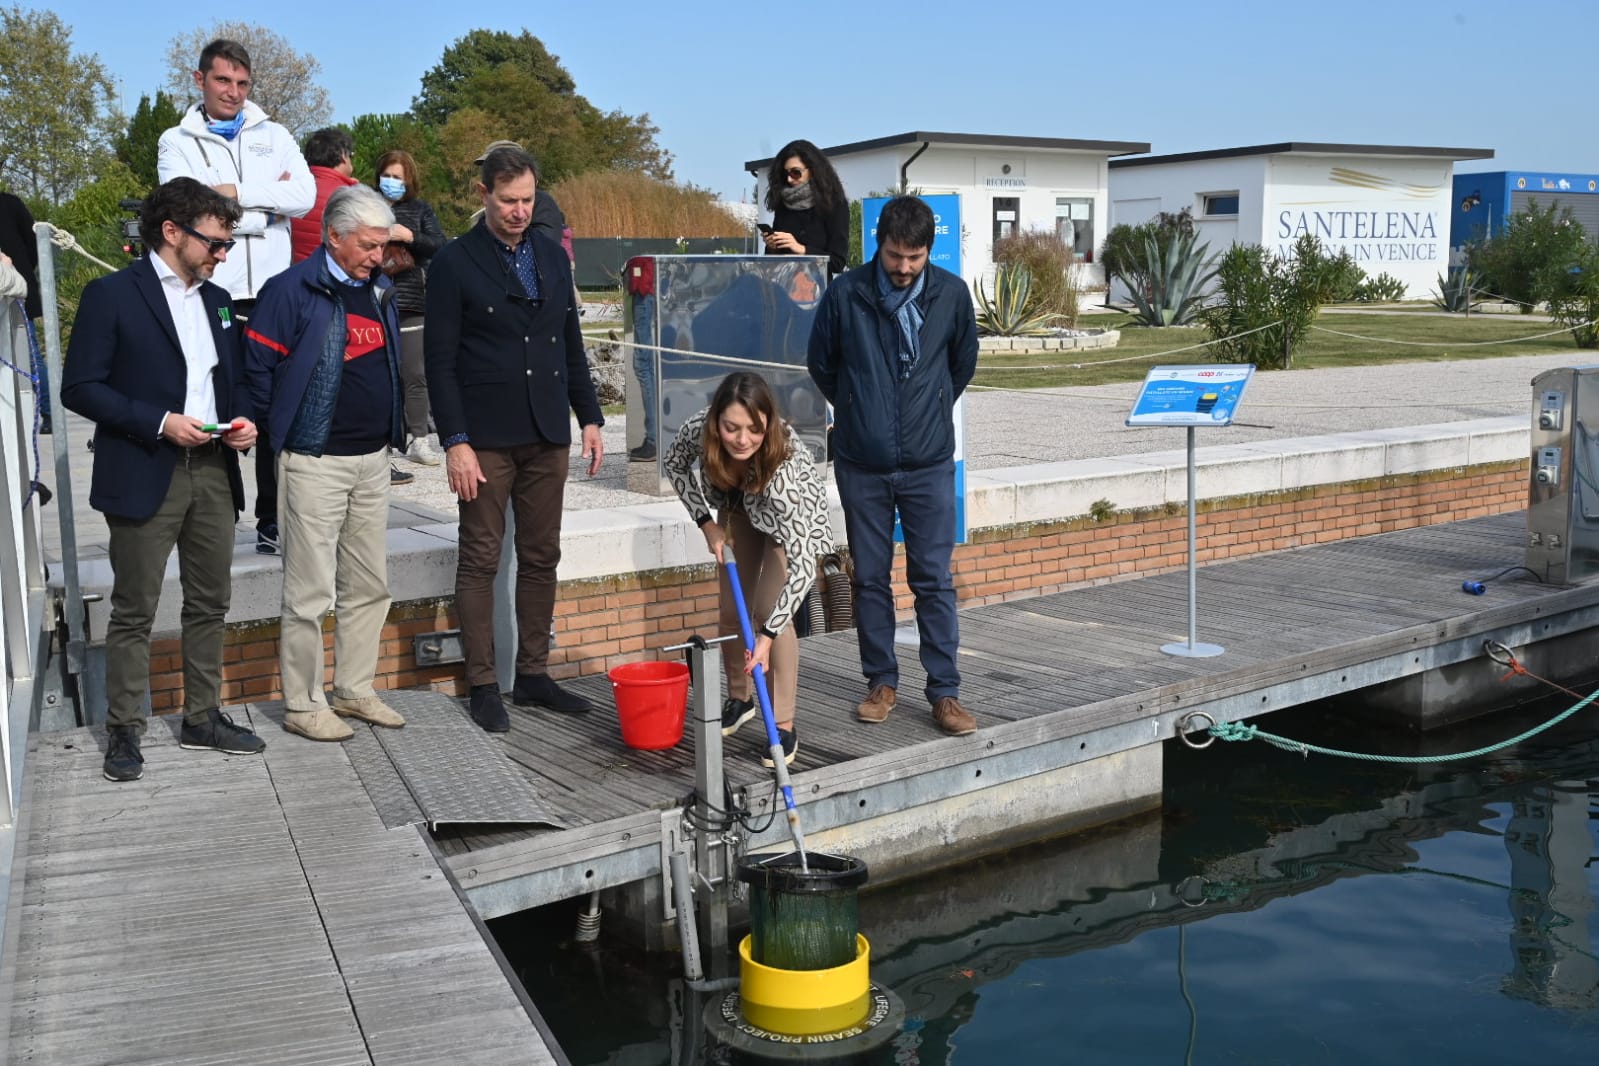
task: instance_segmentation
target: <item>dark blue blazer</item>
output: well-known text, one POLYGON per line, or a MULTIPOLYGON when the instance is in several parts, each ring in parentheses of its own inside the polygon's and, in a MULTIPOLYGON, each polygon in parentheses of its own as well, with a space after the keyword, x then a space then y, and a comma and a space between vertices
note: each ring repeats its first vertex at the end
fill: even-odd
POLYGON ((527 298, 483 220, 434 255, 427 272, 424 355, 431 410, 441 441, 465 432, 475 448, 508 448, 537 443, 570 445, 572 413, 582 427, 605 423, 587 363, 574 296, 570 262, 561 246, 537 231, 531 235, 543 299, 536 303, 527 298))
MULTIPOLYGON (((132 520, 146 520, 155 514, 167 494, 182 449, 157 436, 164 413, 183 411, 186 389, 186 365, 174 322, 159 279, 148 258, 141 258, 117 273, 95 279, 83 290, 69 343, 60 392, 63 406, 96 422, 90 503, 97 511, 132 520)), ((242 326, 233 318, 229 293, 207 281, 201 291, 219 359, 214 378, 219 419, 255 418, 242 376, 242 326)), ((223 446, 236 513, 244 508, 244 493, 236 450, 223 446)))

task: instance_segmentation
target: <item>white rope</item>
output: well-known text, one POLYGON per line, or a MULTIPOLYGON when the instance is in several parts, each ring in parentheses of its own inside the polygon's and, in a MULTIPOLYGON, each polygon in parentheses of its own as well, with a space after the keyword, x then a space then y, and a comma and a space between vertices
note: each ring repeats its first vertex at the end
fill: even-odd
POLYGON ((805 364, 769 362, 746 357, 724 356, 669 347, 644 344, 615 337, 608 337, 599 343, 613 344, 621 347, 682 356, 698 361, 732 366, 751 367, 788 371, 805 370, 805 364))
POLYGON ((75 252, 109 272, 116 272, 119 268, 107 263, 91 254, 80 246, 72 234, 49 223, 43 223, 50 227, 52 244, 64 250, 75 252))
POLYGON ((1233 340, 1282 325, 1280 320, 1269 324, 1223 338, 1217 338, 1178 348, 1159 352, 1112 359, 1086 361, 1070 364, 1009 366, 977 366, 978 371, 1002 372, 1042 370, 1078 370, 1127 362, 1142 361, 1195 350, 1226 341, 1233 340))
POLYGON ((1486 346, 1517 343, 1551 337, 1592 325, 1598 320, 1589 320, 1543 333, 1517 338, 1464 342, 1435 342, 1411 341, 1363 336, 1312 325, 1310 329, 1350 339, 1356 339, 1368 342, 1418 347, 1439 348, 1452 348, 1486 346))

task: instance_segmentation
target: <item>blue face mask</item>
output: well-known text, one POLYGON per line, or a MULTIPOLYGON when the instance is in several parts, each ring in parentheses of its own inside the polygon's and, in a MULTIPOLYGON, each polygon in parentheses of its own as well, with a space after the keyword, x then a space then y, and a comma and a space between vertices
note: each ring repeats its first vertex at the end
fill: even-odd
POLYGON ((244 115, 242 107, 233 119, 222 121, 212 119, 202 112, 208 131, 230 141, 237 135, 242 128, 244 121, 244 115))
POLYGON ((405 195, 406 185, 402 180, 387 176, 379 178, 379 188, 383 195, 392 201, 398 201, 405 195))

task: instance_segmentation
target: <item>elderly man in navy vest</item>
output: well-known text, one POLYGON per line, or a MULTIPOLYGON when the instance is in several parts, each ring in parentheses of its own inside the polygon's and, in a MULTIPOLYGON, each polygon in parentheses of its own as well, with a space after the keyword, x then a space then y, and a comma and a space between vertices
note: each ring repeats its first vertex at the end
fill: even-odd
POLYGON ((514 609, 519 630, 512 701, 567 713, 590 710, 589 702, 557 685, 548 672, 549 632, 553 615, 562 512, 571 445, 570 415, 576 413, 589 475, 597 474, 603 455, 601 411, 585 357, 568 258, 558 243, 531 229, 536 193, 536 166, 530 154, 511 146, 498 146, 483 157, 478 188, 485 211, 474 228, 439 252, 430 265, 426 303, 425 359, 432 410, 446 453, 447 478, 460 503, 456 599, 464 645, 471 717, 487 731, 504 732, 510 727, 497 679, 493 641, 494 589, 509 502, 515 513, 517 573, 514 609))
POLYGON ((113 587, 106 641, 108 747, 102 773, 111 782, 137 781, 144 774, 140 739, 145 727, 144 695, 149 681, 150 635, 168 560, 175 545, 180 563, 184 696, 181 747, 235 754, 259 754, 265 743, 219 710, 225 616, 230 604, 234 524, 245 503, 238 453, 256 443, 253 407, 243 387, 240 336, 228 292, 207 280, 236 244, 231 233, 241 214, 237 203, 192 179, 179 177, 156 188, 142 206, 141 234, 150 254, 112 275, 96 279, 82 293, 60 390, 63 405, 96 422, 90 503, 107 518, 113 587))
POLYGON ((376 694, 374 682, 382 632, 391 598, 387 583, 388 451, 403 439, 398 325, 391 284, 379 269, 394 217, 388 203, 372 188, 355 184, 333 192, 323 212, 323 247, 266 283, 246 332, 247 381, 256 406, 268 412, 267 424, 277 461, 281 542, 284 563, 280 644, 280 672, 285 704, 284 729, 317 741, 342 741, 354 735, 346 718, 395 729, 405 721, 376 694), (324 694, 323 620, 336 607, 333 698, 324 694))

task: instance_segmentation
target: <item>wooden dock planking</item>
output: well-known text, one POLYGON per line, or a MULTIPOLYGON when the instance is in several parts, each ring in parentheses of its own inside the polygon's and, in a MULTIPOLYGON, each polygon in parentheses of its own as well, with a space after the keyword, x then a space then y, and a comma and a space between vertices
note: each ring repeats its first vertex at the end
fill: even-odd
POLYGON ((175 719, 155 719, 145 739, 146 779, 118 786, 102 779, 103 736, 88 729, 31 737, 26 862, 16 946, 6 959, 10 1060, 59 1063, 274 1064, 393 1066, 440 1062, 557 1062, 424 838, 414 826, 386 831, 341 748, 288 738, 259 707, 251 717, 269 743, 264 757, 230 757, 178 748, 175 719))
MULTIPOLYGON (((502 749, 573 826, 448 825, 427 838, 417 826, 386 830, 342 748, 285 737, 272 706, 249 711, 270 745, 264 758, 229 758, 178 750, 172 718, 151 724, 146 782, 118 787, 99 779, 103 740, 86 730, 38 738, 30 763, 26 877, 8 969, 12 1061, 289 1064, 555 1061, 457 896, 430 843, 469 894, 505 910, 544 901, 516 896, 528 876, 566 870, 562 885, 604 884, 622 855, 636 868, 658 866, 663 812, 677 808, 695 780, 690 744, 651 754, 622 746, 606 678, 589 676, 571 683, 602 709, 582 717, 515 711, 502 749), (216 1016, 245 1019, 238 1032, 218 1033, 216 1016)), ((1214 701, 1240 701, 1308 677, 1599 604, 1599 591, 1498 579, 1485 599, 1459 592, 1463 577, 1487 577, 1519 553, 1525 520, 1519 513, 1216 564, 1199 573, 1199 638, 1228 648, 1218 659, 1164 656, 1160 644, 1186 638, 1186 573, 1175 572, 962 611, 964 698, 983 726, 973 737, 943 738, 931 723, 915 648, 901 647, 900 705, 886 723, 869 727, 854 721, 854 705, 865 693, 853 631, 803 640, 799 698, 800 753, 792 772, 802 807, 904 782, 1049 748, 1078 750, 1078 741, 1214 701)), ((723 742, 728 782, 770 808, 770 776, 756 761, 765 741, 758 721, 723 742)))
MULTIPOLYGON (((945 739, 934 730, 922 691, 925 681, 913 647, 900 646, 900 703, 887 722, 867 727, 854 721, 853 706, 865 693, 853 631, 818 635, 802 640, 799 697, 800 754, 791 772, 802 803, 874 782, 899 780, 1003 753, 1107 729, 1211 701, 1238 699, 1301 679, 1599 602, 1599 590, 1548 588, 1510 575, 1492 584, 1488 601, 1460 592, 1461 580, 1485 577, 1521 558, 1526 516, 1517 513, 1332 543, 1209 565, 1198 572, 1198 638, 1227 648, 1222 657, 1189 659, 1164 655, 1159 646, 1187 639, 1187 574, 1183 570, 961 611, 963 698, 982 726, 975 738, 945 739)), ((569 802, 582 804, 584 775, 600 770, 607 781, 624 762, 634 779, 603 796, 591 785, 588 823, 561 834, 503 834, 493 840, 466 830, 441 843, 453 869, 475 871, 469 890, 575 861, 598 862, 607 847, 638 847, 638 833, 651 833, 648 813, 675 807, 694 781, 690 745, 659 754, 630 753, 620 743, 613 713, 543 725, 552 715, 512 716, 516 758, 533 773, 553 773, 575 788, 569 802), (621 793, 639 805, 642 821, 617 813, 621 793)), ((768 779, 755 760, 763 744, 757 722, 723 743, 729 781, 764 799, 768 779)), ((610 708, 609 685, 600 677, 572 682, 603 708, 610 708)))

